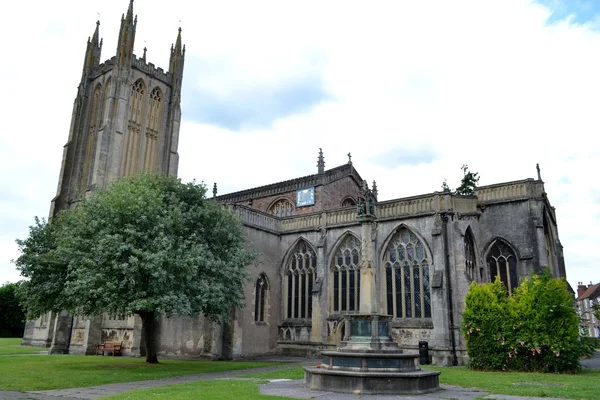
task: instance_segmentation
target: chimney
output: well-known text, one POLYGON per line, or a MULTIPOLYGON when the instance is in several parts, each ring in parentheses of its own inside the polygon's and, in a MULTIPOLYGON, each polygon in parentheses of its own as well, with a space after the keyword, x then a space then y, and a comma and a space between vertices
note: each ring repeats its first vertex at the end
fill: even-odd
POLYGON ((585 291, 587 290, 587 286, 582 283, 583 282, 578 282, 577 295, 578 298, 582 296, 585 291))

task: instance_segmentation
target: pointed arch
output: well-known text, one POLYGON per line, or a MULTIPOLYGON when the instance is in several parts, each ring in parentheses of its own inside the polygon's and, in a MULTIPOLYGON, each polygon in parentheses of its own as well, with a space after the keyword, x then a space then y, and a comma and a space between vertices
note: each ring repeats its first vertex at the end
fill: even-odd
POLYGON ((351 196, 347 196, 342 200, 341 205, 342 208, 347 208, 356 207, 357 204, 355 199, 351 196))
POLYGON ((504 284, 510 294, 518 285, 518 280, 517 269, 519 257, 516 248, 510 242, 503 238, 497 237, 486 246, 485 257, 489 277, 492 282, 498 277, 504 284))
POLYGON ((381 266, 382 286, 385 291, 385 301, 387 313, 395 318, 431 318, 432 314, 431 301, 430 272, 433 263, 431 253, 426 241, 413 230, 404 224, 400 224, 387 238, 383 252, 381 266))
POLYGON ((149 107, 146 131, 146 142, 144 151, 143 166, 143 171, 153 171, 157 169, 157 165, 159 145, 162 132, 162 121, 164 98, 164 96, 159 86, 155 86, 150 93, 149 98, 149 107))
POLYGON ((483 282, 483 268, 479 267, 478 266, 476 254, 475 242, 471 227, 469 225, 465 231, 464 238, 464 243, 465 271, 470 281, 483 282))
POLYGON ((267 208, 267 213, 278 217, 283 217, 292 216, 296 214, 296 208, 294 204, 288 199, 284 197, 279 197, 272 202, 267 208))
POLYGON ((268 279, 264 272, 258 275, 258 277, 255 283, 255 301, 254 322, 266 322, 269 289, 270 287, 268 279))
POLYGON ((80 191, 84 192, 87 190, 90 180, 91 171, 93 167, 95 143, 96 143, 97 132, 99 128, 102 115, 102 99, 103 97, 102 84, 98 82, 92 93, 92 98, 90 104, 88 128, 88 133, 85 138, 85 148, 83 156, 83 166, 82 175, 80 179, 80 191))
POLYGON ((312 319, 312 289, 316 280, 317 270, 317 254, 314 248, 305 238, 301 237, 292 245, 291 249, 286 256, 283 270, 284 304, 284 315, 286 319, 312 319))
POLYGON ((543 209, 543 217, 542 215, 545 246, 546 253, 548 265, 547 265, 554 276, 560 276, 560 275, 557 269, 555 260, 556 250, 553 230, 551 225, 554 220, 551 215, 545 206, 543 209))
POLYGON ((355 312, 359 311, 360 305, 360 280, 361 276, 360 272, 361 248, 362 244, 360 238, 350 231, 346 231, 338 239, 330 256, 330 272, 331 276, 329 293, 331 294, 330 304, 332 313, 355 312))
POLYGON ((141 133, 143 125, 143 120, 145 115, 144 110, 146 101, 146 85, 141 78, 134 82, 131 88, 129 103, 128 123, 125 135, 121 167, 121 175, 124 176, 135 174, 139 169, 139 158, 141 137, 141 133))

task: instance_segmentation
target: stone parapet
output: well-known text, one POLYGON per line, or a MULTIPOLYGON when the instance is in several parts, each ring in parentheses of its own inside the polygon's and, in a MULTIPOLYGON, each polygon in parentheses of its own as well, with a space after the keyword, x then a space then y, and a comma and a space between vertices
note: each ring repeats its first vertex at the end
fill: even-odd
POLYGON ((485 203, 532 198, 538 198, 543 196, 544 192, 543 182, 530 178, 525 180, 509 182, 475 188, 475 194, 480 203, 485 203))
POLYGON ((267 231, 273 233, 278 234, 280 231, 281 222, 277 217, 243 206, 235 205, 231 205, 230 209, 240 217, 244 225, 267 231))

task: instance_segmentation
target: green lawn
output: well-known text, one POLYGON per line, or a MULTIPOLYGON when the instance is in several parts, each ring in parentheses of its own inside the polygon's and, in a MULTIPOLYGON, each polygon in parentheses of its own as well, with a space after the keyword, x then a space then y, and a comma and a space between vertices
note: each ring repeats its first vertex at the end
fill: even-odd
POLYGON ((21 346, 20 344, 22 340, 21 338, 0 338, 0 355, 5 355, 28 354, 36 354, 40 351, 44 351, 48 348, 38 347, 33 347, 21 346))
POLYGON ((466 367, 441 367, 427 366, 427 369, 441 371, 440 383, 459 386, 480 388, 494 394, 501 394, 540 397, 553 397, 579 399, 600 399, 600 370, 587 370, 579 374, 552 374, 505 372, 483 372, 473 371, 466 367), (553 386, 540 386, 540 384, 545 384, 553 386))
POLYGON ((160 364, 153 365, 145 363, 144 359, 123 357, 77 356, 73 355, 63 356, 6 356, 0 357, 0 390, 21 391, 82 387, 104 384, 156 379, 193 374, 279 365, 280 363, 256 362, 185 361, 177 360, 159 360, 160 364))
POLYGON ((273 379, 288 379, 295 380, 304 379, 304 371, 301 367, 293 366, 283 366, 276 371, 263 372, 255 373, 249 373, 238 376, 241 378, 250 378, 273 379))
POLYGON ((268 400, 289 400, 289 398, 274 396, 268 396, 260 395, 258 387, 259 381, 219 380, 213 380, 209 381, 200 381, 156 388, 137 390, 113 396, 103 397, 103 399, 109 400, 137 400, 158 399, 181 400, 211 399, 212 400, 253 400, 257 399, 268 400))
MULTIPOLYGON (((430 367, 426 368, 441 371, 439 383, 465 387, 474 387, 483 389, 493 394, 504 394, 524 396, 547 397, 557 397, 577 399, 600 399, 600 371, 588 371, 577 375, 525 373, 486 372, 476 372, 464 367, 430 367), (535 386, 543 383, 558 386, 535 386)), ((259 381, 201 381, 158 388, 138 390, 105 398, 112 400, 142 400, 156 398, 166 398, 180 400, 203 398, 223 400, 228 399, 279 399, 279 397, 263 396, 259 394, 258 385, 261 379, 303 379, 304 374, 302 368, 296 367, 287 368, 283 366, 281 370, 261 373, 248 373, 239 377, 257 378, 259 381)))

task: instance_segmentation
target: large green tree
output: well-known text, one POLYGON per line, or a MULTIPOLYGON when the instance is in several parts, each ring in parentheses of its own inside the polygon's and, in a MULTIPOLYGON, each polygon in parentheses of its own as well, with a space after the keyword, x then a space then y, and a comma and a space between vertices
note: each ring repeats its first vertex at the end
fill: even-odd
POLYGON ((18 288, 18 284, 12 283, 6 283, 0 287, 0 337, 20 337, 23 335, 25 319, 24 312, 19 302, 19 299, 17 295, 18 288))
POLYGON ((58 311, 65 309, 77 315, 95 315, 104 312, 128 315, 137 314, 142 320, 145 339, 147 363, 156 363, 155 322, 160 315, 194 316, 200 313, 213 320, 222 316, 227 317, 231 309, 243 306, 243 286, 245 278, 245 267, 252 262, 255 256, 246 245, 244 230, 239 219, 216 202, 205 198, 205 186, 194 182, 185 184, 175 178, 158 175, 142 175, 118 180, 107 189, 80 203, 76 209, 60 213, 49 225, 37 219, 27 239, 18 241, 22 254, 15 262, 27 281, 22 285, 30 315, 36 315, 49 310, 58 311))

